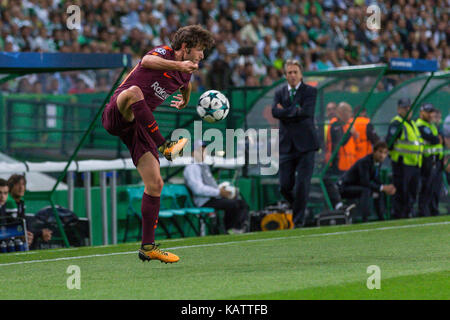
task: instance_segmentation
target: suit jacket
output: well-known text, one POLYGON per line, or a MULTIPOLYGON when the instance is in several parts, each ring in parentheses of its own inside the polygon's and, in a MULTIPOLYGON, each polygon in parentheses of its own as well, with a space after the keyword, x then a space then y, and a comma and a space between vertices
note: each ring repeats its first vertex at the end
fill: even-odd
POLYGON ((382 184, 380 178, 381 164, 376 165, 373 158, 373 154, 369 154, 356 162, 349 170, 345 172, 338 183, 341 187, 352 186, 360 186, 368 188, 375 192, 379 192, 382 184))
POLYGON ((318 134, 314 122, 314 116, 317 93, 317 89, 311 86, 307 85, 302 82, 296 93, 292 102, 291 101, 287 84, 276 91, 272 108, 272 116, 280 120, 279 143, 279 149, 280 155, 284 155, 302 152, 315 151, 319 150, 319 143, 318 134), (284 109, 277 109, 278 102, 282 105, 284 109))

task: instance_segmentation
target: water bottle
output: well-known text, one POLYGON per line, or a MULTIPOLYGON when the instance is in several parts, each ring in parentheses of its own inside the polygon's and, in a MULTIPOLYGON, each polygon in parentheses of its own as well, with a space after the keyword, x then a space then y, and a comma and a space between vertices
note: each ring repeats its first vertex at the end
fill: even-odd
POLYGON ((8 243, 8 252, 15 252, 15 244, 13 239, 11 239, 8 243))
POLYGON ((3 253, 7 253, 7 243, 4 241, 2 241, 0 245, 0 252, 3 253))
POLYGON ((18 251, 24 251, 24 245, 22 240, 20 239, 15 239, 15 250, 18 251))

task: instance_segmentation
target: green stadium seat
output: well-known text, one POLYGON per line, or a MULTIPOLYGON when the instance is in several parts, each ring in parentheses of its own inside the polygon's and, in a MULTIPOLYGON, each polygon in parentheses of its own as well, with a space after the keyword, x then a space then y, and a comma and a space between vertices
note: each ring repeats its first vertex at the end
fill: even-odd
POLYGON ((160 210, 159 215, 160 218, 172 218, 174 214, 173 210, 160 210))
POLYGON ((136 218, 136 219, 139 223, 140 226, 138 234, 136 239, 139 241, 141 237, 142 222, 142 218, 141 217, 137 212, 132 204, 136 201, 141 201, 143 192, 144 192, 144 187, 129 187, 131 188, 127 188, 128 199, 129 199, 127 210, 126 219, 125 229, 123 242, 126 242, 128 237, 128 233, 130 220, 132 218, 136 218))
MULTIPOLYGON (((130 219, 135 217, 138 221, 140 226, 138 235, 136 240, 141 241, 142 224, 142 219, 140 214, 136 210, 134 205, 136 201, 142 202, 142 197, 144 190, 144 186, 136 186, 127 188, 127 192, 129 200, 127 211, 124 238, 123 242, 127 241, 128 232, 130 219)), ((163 230, 167 237, 168 238, 172 238, 173 233, 171 229, 172 223, 176 229, 181 237, 184 237, 184 233, 175 218, 175 214, 172 210, 165 207, 163 200, 163 195, 161 195, 161 209, 159 213, 158 224, 163 230), (170 220, 171 224, 167 225, 164 221, 164 219, 170 220)))
POLYGON ((166 184, 163 189, 165 189, 165 194, 172 197, 174 205, 177 210, 173 210, 175 215, 183 216, 186 221, 191 227, 198 236, 200 236, 200 227, 197 227, 189 217, 189 215, 193 215, 197 217, 200 221, 203 221, 209 228, 209 224, 207 221, 207 215, 215 212, 214 208, 206 207, 195 207, 193 203, 191 195, 189 191, 185 185, 179 184, 166 184))

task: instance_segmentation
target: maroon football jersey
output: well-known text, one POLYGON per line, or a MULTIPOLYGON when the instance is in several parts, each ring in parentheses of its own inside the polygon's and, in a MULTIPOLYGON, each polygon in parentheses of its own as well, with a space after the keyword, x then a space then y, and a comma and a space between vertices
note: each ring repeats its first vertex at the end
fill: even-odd
MULTIPOLYGON (((114 96, 117 97, 120 92, 134 85, 138 86, 142 91, 146 102, 152 111, 159 105, 180 88, 183 87, 187 88, 192 74, 178 71, 156 70, 143 67, 140 61, 127 76, 120 86, 115 90, 114 96)), ((147 54, 155 55, 170 60, 175 60, 175 55, 174 50, 168 46, 163 45, 155 48, 148 52, 147 54)))

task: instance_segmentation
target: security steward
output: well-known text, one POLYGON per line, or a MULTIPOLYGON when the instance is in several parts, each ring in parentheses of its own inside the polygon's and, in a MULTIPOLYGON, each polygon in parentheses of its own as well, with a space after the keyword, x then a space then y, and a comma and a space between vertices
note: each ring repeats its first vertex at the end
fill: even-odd
POLYGON ((437 177, 442 174, 443 144, 443 140, 439 133, 437 128, 432 120, 432 112, 435 111, 431 103, 424 103, 421 108, 420 113, 420 117, 416 120, 416 124, 424 141, 424 145, 423 158, 420 177, 421 185, 419 196, 419 216, 425 216, 436 215, 439 213, 438 208, 438 199, 433 202, 433 187, 437 177))
POLYGON ((410 111, 411 103, 409 98, 403 98, 398 101, 397 114, 391 121, 386 139, 390 151, 389 153, 392 163, 393 183, 396 189, 396 193, 393 197, 393 218, 397 219, 410 217, 414 216, 413 211, 413 207, 416 200, 420 177, 420 169, 422 165, 423 141, 415 122, 411 120, 412 114, 410 111))
POLYGON ((353 120, 352 115, 352 107, 346 102, 340 102, 337 108, 337 120, 331 124, 329 132, 329 144, 327 147, 331 154, 337 147, 342 140, 343 140, 338 151, 337 157, 333 161, 331 165, 331 172, 338 175, 350 169, 350 168, 356 161, 356 148, 355 139, 359 136, 354 125, 350 130, 350 134, 346 136, 346 139, 343 139, 353 120))
MULTIPOLYGON (((376 132, 374 127, 371 123, 371 121, 367 114, 366 109, 362 109, 353 126, 358 134, 355 138, 356 160, 358 160, 364 157, 373 152, 373 147, 380 139, 376 132)), ((359 106, 354 110, 355 116, 363 106, 359 106)))
POLYGON ((303 82, 302 67, 298 60, 287 60, 284 65, 284 70, 287 82, 287 84, 278 89, 275 94, 272 109, 272 116, 280 120, 279 141, 279 166, 280 192, 291 205, 293 212, 293 222, 298 227, 304 226, 306 206, 308 198, 311 178, 313 174, 315 155, 319 148, 319 143, 318 134, 314 122, 315 107, 317 94, 317 89, 308 85, 303 82))
MULTIPOLYGON (((439 215, 439 201, 443 184, 443 179, 445 172, 444 168, 445 164, 446 148, 445 135, 442 124, 442 112, 438 109, 435 108, 432 114, 432 122, 438 129, 438 133, 441 138, 441 143, 437 152, 439 155, 439 160, 437 163, 437 168, 436 173, 432 181, 432 185, 433 189, 432 194, 432 198, 431 215, 439 215), (442 153, 440 150, 442 147, 442 153)), ((447 181, 450 181, 449 176, 447 176, 447 181)))

